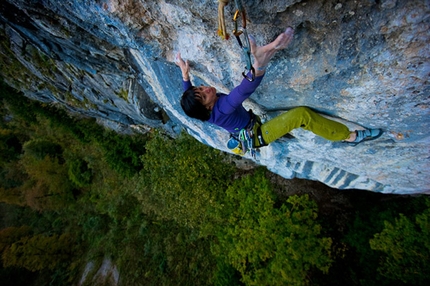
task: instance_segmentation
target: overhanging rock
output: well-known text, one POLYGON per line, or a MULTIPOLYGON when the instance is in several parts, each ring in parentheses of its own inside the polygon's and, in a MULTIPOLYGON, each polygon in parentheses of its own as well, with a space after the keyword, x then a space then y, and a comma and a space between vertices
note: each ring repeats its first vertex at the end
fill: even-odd
MULTIPOLYGON (((342 120, 352 128, 364 126, 382 128, 386 132, 378 140, 353 147, 327 141, 303 130, 294 130, 294 139, 283 138, 262 149, 255 160, 286 179, 296 177, 320 181, 338 189, 363 189, 377 192, 403 194, 424 193, 430 190, 429 80, 430 72, 429 49, 430 11, 429 2, 424 0, 408 1, 385 0, 379 1, 287 1, 281 0, 265 1, 250 0, 245 3, 249 16, 248 30, 260 44, 269 42, 288 26, 295 28, 295 37, 291 47, 276 54, 260 87, 246 104, 268 119, 280 112, 297 106, 308 106, 328 116, 342 120)), ((223 41, 217 35, 217 0, 167 0, 151 1, 121 0, 55 1, 5 0, 0 3, 2 75, 8 83, 24 92, 27 96, 48 102, 62 104, 72 111, 143 130, 148 127, 163 128, 173 134, 184 128, 201 142, 225 151, 228 134, 219 128, 187 118, 180 108, 181 80, 180 72, 173 62, 177 51, 192 62, 192 79, 194 84, 214 85, 219 91, 227 92, 240 82, 244 64, 239 47, 233 40, 223 41)), ((226 22, 229 31, 233 28, 230 20, 234 7, 233 0, 226 8, 226 22)))

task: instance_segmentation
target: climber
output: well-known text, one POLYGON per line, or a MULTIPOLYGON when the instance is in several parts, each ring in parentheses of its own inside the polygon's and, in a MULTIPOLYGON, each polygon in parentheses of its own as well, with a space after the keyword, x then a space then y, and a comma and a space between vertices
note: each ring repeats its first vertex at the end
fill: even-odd
POLYGON ((227 130, 232 136, 233 142, 238 142, 240 146, 229 146, 233 143, 229 141, 228 146, 234 153, 242 155, 248 150, 264 146, 285 135, 294 129, 300 127, 331 141, 341 141, 353 145, 369 140, 374 140, 382 134, 382 129, 370 129, 351 131, 343 124, 326 118, 316 113, 307 107, 298 107, 290 110, 262 124, 259 117, 248 111, 242 106, 242 102, 254 92, 261 82, 269 62, 276 52, 287 47, 293 39, 294 31, 290 26, 272 42, 264 46, 257 46, 254 39, 250 36, 251 52, 254 58, 255 78, 253 82, 243 79, 240 85, 234 88, 228 95, 217 92, 214 87, 205 86, 195 87, 191 85, 189 74, 190 69, 188 61, 184 61, 179 51, 176 57, 176 64, 181 68, 184 92, 181 99, 181 105, 184 111, 188 116, 215 124, 227 130))

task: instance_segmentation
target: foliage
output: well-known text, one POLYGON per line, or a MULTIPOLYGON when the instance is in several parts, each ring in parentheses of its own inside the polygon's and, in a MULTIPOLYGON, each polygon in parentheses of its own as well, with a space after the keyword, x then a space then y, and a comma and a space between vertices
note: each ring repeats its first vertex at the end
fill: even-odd
POLYGON ((223 195, 224 191, 231 180, 232 166, 228 165, 223 162, 224 157, 220 152, 198 142, 190 136, 183 134, 175 140, 171 140, 159 134, 154 137, 146 146, 146 153, 142 157, 144 167, 137 180, 135 196, 141 201, 143 211, 148 214, 154 213, 158 218, 166 220, 173 220, 181 225, 193 228, 198 227, 209 220, 209 212, 214 208, 219 197, 223 195))
POLYGON ((175 284, 180 285, 208 285, 212 275, 214 266, 213 262, 215 258, 210 254, 208 241, 199 237, 195 231, 185 228, 179 227, 173 222, 158 223, 155 221, 146 221, 137 226, 135 230, 128 228, 126 232, 127 241, 124 236, 121 236, 121 255, 117 262, 121 271, 131 273, 123 276, 127 278, 127 285, 134 285, 141 283, 144 285, 171 285, 175 284))
POLYGON ((82 187, 80 188, 87 186, 91 183, 92 176, 92 172, 90 168, 88 167, 88 163, 81 159, 76 158, 72 160, 68 161, 68 173, 69 179, 78 187, 82 187))
POLYGON ((217 236, 220 243, 212 248, 217 256, 225 255, 227 260, 242 274, 242 281, 248 285, 305 285, 307 281, 307 272, 315 267, 327 273, 331 262, 330 253, 331 239, 326 237, 320 237, 321 227, 316 221, 317 215, 317 205, 306 196, 301 197, 295 196, 290 197, 279 209, 274 208, 275 197, 269 184, 262 171, 252 176, 248 176, 236 181, 228 187, 222 211, 227 217, 225 224, 220 225, 217 236))
POLYGON ((241 284, 240 279, 241 278, 240 274, 232 265, 228 263, 224 257, 220 255, 218 255, 216 260, 216 267, 211 285, 220 286, 227 286, 229 285, 234 286, 239 285, 241 284))
POLYGON ((209 254, 209 241, 199 238, 195 231, 181 227, 172 221, 161 222, 153 217, 143 214, 138 200, 130 195, 131 185, 121 180, 120 189, 115 190, 115 185, 111 181, 110 186, 98 187, 99 196, 91 198, 88 194, 80 198, 81 212, 83 203, 90 200, 93 204, 97 204, 97 212, 87 213, 78 223, 82 228, 83 238, 89 245, 89 252, 88 257, 93 258, 107 256, 111 258, 121 273, 121 280, 126 285, 170 285, 174 284, 185 285, 192 283, 199 285, 206 285, 212 274, 211 270, 214 266, 212 262, 214 258, 209 254))
POLYGON ((23 225, 25 226, 15 227, 8 227, 1 230, 0 231, 0 251, 1 253, 9 247, 10 245, 19 240, 23 237, 28 235, 31 233, 31 229, 29 226, 23 225))
MULTIPOLYGON (((345 216, 343 207, 339 210, 345 222, 341 226, 336 218, 321 212, 308 197, 290 197, 285 201, 276 195, 262 170, 245 177, 225 161, 226 156, 184 134, 175 140, 154 132, 148 136, 120 135, 99 126, 91 119, 78 119, 71 116, 64 110, 26 99, 7 88, 1 91, 2 100, 0 137, 5 140, 0 146, 0 201, 21 205, 26 203, 33 208, 12 206, 0 209, 3 219, 0 234, 0 246, 13 265, 36 271, 41 285, 73 285, 80 276, 83 266, 89 261, 95 261, 97 266, 106 257, 118 267, 123 285, 253 285, 300 285, 308 283, 315 285, 406 285, 407 281, 418 284, 426 280, 428 253, 428 211, 422 205, 423 198, 392 199, 386 195, 363 193, 351 199, 354 211, 345 216), (393 276, 400 267, 411 269, 415 264, 421 272, 421 276, 393 276), (335 266, 345 278, 338 284, 331 259, 343 265, 335 266), (57 248, 53 261, 48 261, 48 255, 33 256, 41 254, 33 248, 46 249, 46 255, 57 248), (342 253, 337 253, 334 244, 342 246, 342 253), (29 225, 31 229, 19 231, 21 225, 29 225), (320 226, 320 217, 324 217, 325 229, 320 226), (346 229, 333 235, 332 229, 346 229), (390 275, 398 280, 389 279, 383 275, 390 275)), ((12 266, 0 271, 0 275, 29 275, 12 266)))
POLYGON ((37 210, 51 209, 59 209, 74 201, 73 194, 73 188, 72 183, 68 180, 67 166, 60 164, 58 159, 47 156, 40 160, 38 160, 31 156, 24 155, 21 162, 26 172, 32 180, 25 183, 24 187, 26 201, 29 206, 37 210))
MULTIPOLYGON (((50 128, 55 129, 61 133, 65 133, 82 143, 94 143, 98 145, 104 153, 104 160, 115 170, 125 177, 130 177, 139 172, 142 167, 142 162, 139 157, 144 153, 144 148, 147 138, 143 135, 122 135, 110 130, 106 130, 96 123, 94 119, 85 119, 77 120, 69 115, 65 110, 27 99, 19 95, 9 87, 6 86, 1 95, 5 100, 11 113, 28 124, 33 128, 40 129, 39 125, 49 124, 50 128)), ((69 147, 68 141, 63 141, 59 144, 67 145, 62 147, 69 147)), ((3 82, 1 86, 5 86, 3 82)))
POLYGON ((429 285, 430 281, 430 277, 429 273, 430 269, 430 200, 426 198, 428 207, 425 211, 415 216, 415 222, 402 214, 392 223, 385 221, 383 231, 379 233, 375 234, 374 238, 370 240, 371 249, 383 252, 381 264, 378 270, 382 275, 391 280, 400 281, 413 285, 429 285))
POLYGON ((72 241, 71 236, 67 234, 47 236, 41 234, 37 235, 31 236, 26 236, 22 238, 17 242, 14 243, 2 253, 3 265, 6 267, 13 266, 22 267, 34 272, 35 271, 46 269, 52 270, 71 257, 72 251, 71 247, 72 245, 72 241))
POLYGON ((4 203, 17 205, 22 206, 26 205, 25 199, 24 197, 21 189, 17 187, 7 188, 0 187, 0 202, 4 202, 4 203))
POLYGON ((23 194, 20 188, 20 186, 24 180, 28 178, 25 173, 21 169, 21 167, 16 160, 0 167, 0 202, 3 203, 12 204, 21 206, 25 206, 25 202, 23 194))
MULTIPOLYGON (((377 194, 369 192, 360 192, 352 201, 356 210, 355 214, 352 218, 347 231, 341 239, 348 249, 347 258, 341 261, 343 273, 348 273, 349 279, 355 283, 362 285, 372 285, 376 286, 387 285, 392 285, 393 280, 388 279, 379 273, 378 270, 381 258, 381 253, 372 249, 369 242, 373 238, 375 234, 382 231, 386 222, 394 223, 394 219, 401 213, 410 216, 427 208, 422 197, 413 197, 407 198, 400 196, 393 196, 385 195, 382 197, 377 194)), ((404 285, 401 281, 395 281, 400 285, 404 285)), ((404 233, 403 237, 410 234, 404 233)))
POLYGON ((143 165, 140 156, 144 153, 146 140, 145 136, 128 136, 118 134, 113 131, 106 131, 106 134, 102 137, 97 137, 97 142, 103 149, 105 153, 105 159, 109 166, 125 177, 131 177, 142 169, 143 165))
POLYGON ((42 160, 47 156, 53 157, 57 157, 57 158, 62 154, 62 150, 61 146, 45 139, 44 139, 37 138, 32 140, 28 141, 23 145, 23 149, 26 154, 34 157, 38 160, 42 160))
POLYGON ((17 158, 19 155, 21 151, 21 145, 18 138, 16 134, 9 129, 6 129, 0 128, 0 165, 6 164, 7 163, 17 158))

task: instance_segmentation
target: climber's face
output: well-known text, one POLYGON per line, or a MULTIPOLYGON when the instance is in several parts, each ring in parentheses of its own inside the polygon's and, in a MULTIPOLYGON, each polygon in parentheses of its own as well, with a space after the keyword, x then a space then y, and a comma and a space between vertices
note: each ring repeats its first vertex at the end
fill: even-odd
POLYGON ((195 87, 194 91, 196 97, 205 108, 209 110, 213 110, 212 109, 218 99, 217 95, 216 94, 216 90, 214 87, 206 86, 198 86, 200 87, 195 87))

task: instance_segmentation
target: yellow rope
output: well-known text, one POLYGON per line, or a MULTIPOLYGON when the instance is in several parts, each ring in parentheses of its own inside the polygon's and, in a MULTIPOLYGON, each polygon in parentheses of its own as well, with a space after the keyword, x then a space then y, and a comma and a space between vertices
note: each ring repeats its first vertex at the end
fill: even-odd
POLYGON ((218 10, 218 35, 223 39, 228 40, 229 38, 229 34, 226 32, 224 14, 224 7, 228 4, 229 0, 217 0, 219 1, 218 10))

